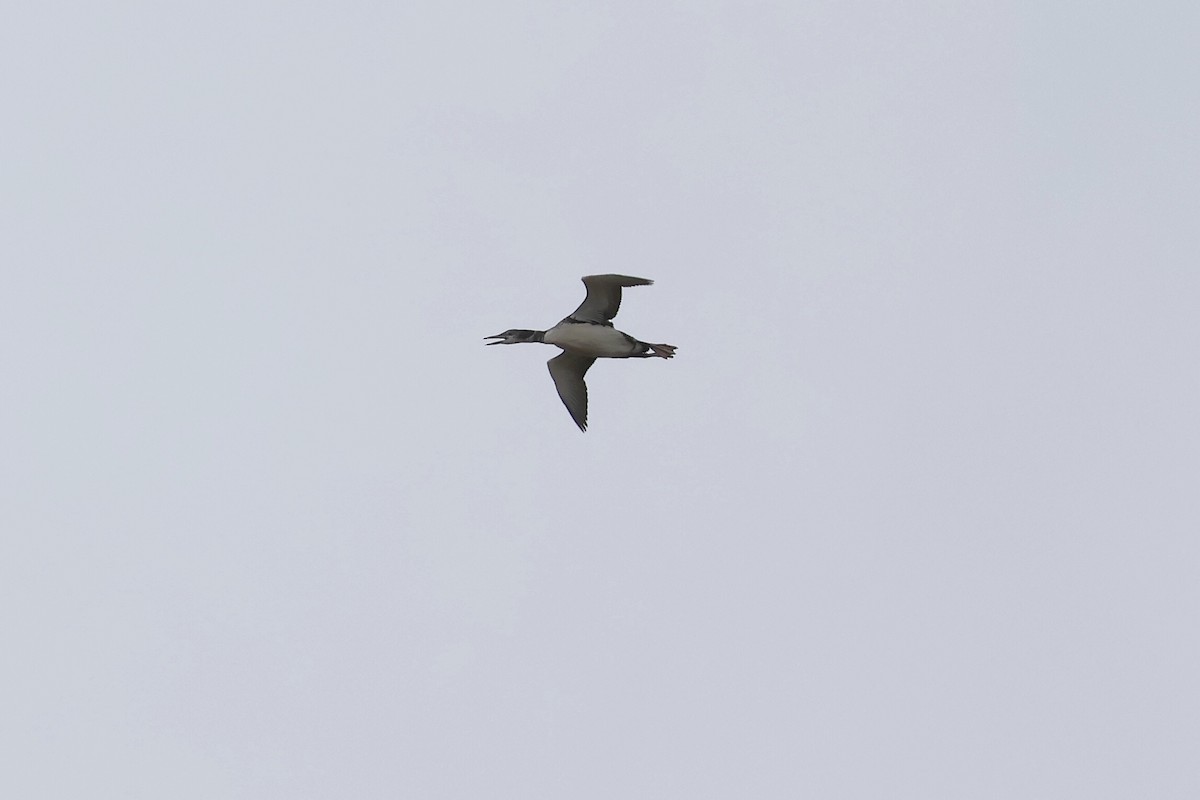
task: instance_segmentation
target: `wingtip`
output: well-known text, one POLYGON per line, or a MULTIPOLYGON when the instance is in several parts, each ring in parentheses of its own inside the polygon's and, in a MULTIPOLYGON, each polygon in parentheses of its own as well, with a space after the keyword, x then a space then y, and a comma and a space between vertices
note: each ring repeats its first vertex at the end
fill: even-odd
POLYGON ((583 276, 581 280, 587 285, 591 281, 614 283, 625 288, 629 288, 634 286, 653 285, 653 280, 640 277, 609 273, 583 276))

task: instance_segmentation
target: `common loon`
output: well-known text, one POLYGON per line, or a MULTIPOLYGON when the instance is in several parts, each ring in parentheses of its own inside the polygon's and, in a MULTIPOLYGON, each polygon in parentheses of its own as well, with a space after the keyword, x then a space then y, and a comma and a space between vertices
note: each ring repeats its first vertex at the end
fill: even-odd
POLYGON ((484 339, 497 339, 487 344, 545 343, 559 347, 563 352, 548 361, 548 368, 562 402, 581 431, 587 430, 587 388, 583 377, 597 358, 672 358, 677 348, 671 345, 645 343, 616 329, 610 323, 620 308, 622 287, 651 285, 653 281, 642 278, 611 274, 586 276, 581 278, 587 290, 586 298, 577 309, 551 329, 545 331, 512 329, 484 339))

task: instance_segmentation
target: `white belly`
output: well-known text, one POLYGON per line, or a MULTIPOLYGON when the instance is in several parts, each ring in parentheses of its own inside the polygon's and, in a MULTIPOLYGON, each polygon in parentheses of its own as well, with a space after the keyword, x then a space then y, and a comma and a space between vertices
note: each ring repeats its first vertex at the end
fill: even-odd
POLYGON ((611 327, 584 323, 567 323, 556 326, 545 333, 544 341, 568 351, 582 355, 596 357, 621 357, 630 355, 639 348, 624 334, 611 327))

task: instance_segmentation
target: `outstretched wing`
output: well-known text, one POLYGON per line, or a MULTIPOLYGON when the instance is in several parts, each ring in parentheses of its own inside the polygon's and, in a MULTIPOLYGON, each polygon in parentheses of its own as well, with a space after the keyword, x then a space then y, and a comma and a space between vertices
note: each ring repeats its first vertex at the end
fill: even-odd
POLYGON ((583 377, 596 359, 580 356, 565 351, 547 362, 549 370, 560 398, 575 422, 582 431, 587 431, 587 388, 583 377))
POLYGON ((586 299, 570 316, 583 322, 607 323, 617 315, 621 301, 621 287, 650 285, 654 282, 648 279, 612 274, 586 276, 581 278, 587 290, 586 299))

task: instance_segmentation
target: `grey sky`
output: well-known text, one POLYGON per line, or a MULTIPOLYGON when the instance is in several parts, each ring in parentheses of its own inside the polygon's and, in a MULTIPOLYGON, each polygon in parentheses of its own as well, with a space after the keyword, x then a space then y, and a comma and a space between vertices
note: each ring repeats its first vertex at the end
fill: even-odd
POLYGON ((204 3, 111 3, 17 3, 0 32, 3 131, 0 251, 0 678, 0 795, 30 798, 1194 798, 1200 795, 1199 299, 1200 295, 1200 13, 1194 3, 204 3), (650 277, 656 285, 627 290, 618 327, 680 348, 674 361, 599 362, 591 372, 590 432, 576 431, 545 373, 550 347, 484 348, 486 334, 552 325, 583 299, 579 276, 602 271, 650 277))

